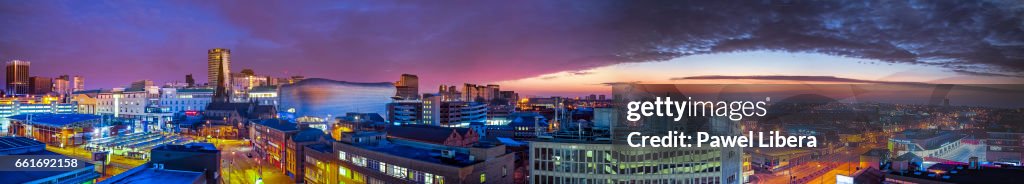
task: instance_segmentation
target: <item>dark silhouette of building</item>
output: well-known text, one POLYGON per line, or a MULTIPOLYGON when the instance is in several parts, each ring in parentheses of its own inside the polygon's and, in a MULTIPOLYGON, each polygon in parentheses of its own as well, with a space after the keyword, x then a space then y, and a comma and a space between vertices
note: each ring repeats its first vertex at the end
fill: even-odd
POLYGON ((45 77, 34 76, 29 78, 30 93, 33 94, 41 95, 50 93, 52 89, 52 82, 51 78, 45 77))
POLYGON ((251 69, 244 69, 239 73, 241 73, 247 76, 255 76, 255 72, 251 69))
POLYGON ((185 77, 185 81, 188 87, 190 88, 195 87, 195 80, 192 74, 187 74, 185 77))

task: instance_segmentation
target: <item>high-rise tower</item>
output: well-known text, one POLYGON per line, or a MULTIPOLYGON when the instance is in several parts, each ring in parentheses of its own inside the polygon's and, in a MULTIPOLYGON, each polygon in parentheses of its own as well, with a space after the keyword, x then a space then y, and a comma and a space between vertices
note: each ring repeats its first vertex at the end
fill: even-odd
POLYGON ((6 63, 6 93, 9 94, 21 95, 22 94, 27 94, 30 92, 29 81, 29 72, 30 62, 17 60, 13 60, 6 63))
POLYGON ((406 99, 410 100, 419 99, 418 84, 418 78, 416 75, 408 74, 402 74, 400 80, 394 83, 397 89, 397 93, 396 96, 406 99))
POLYGON ((84 78, 81 76, 76 75, 72 77, 72 82, 73 87, 72 91, 80 91, 85 90, 84 82, 84 78))
POLYGON ((230 50, 222 48, 216 48, 208 50, 208 82, 210 87, 224 87, 226 88, 230 86, 230 81, 229 83, 230 75, 230 50), (217 80, 222 77, 225 80, 217 80))

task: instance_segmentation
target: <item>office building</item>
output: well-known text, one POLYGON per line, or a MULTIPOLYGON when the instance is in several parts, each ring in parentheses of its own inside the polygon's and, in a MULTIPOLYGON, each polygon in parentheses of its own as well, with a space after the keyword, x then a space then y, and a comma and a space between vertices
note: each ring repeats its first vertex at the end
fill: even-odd
POLYGON ((246 95, 249 101, 254 101, 260 105, 270 105, 275 106, 279 105, 278 90, 278 86, 260 86, 250 89, 246 95))
POLYGON ((6 63, 6 94, 11 95, 24 95, 30 93, 30 87, 29 74, 30 62, 26 61, 17 60, 13 60, 6 63))
POLYGON ((306 79, 296 83, 283 85, 279 89, 280 104, 278 110, 282 112, 284 118, 317 117, 325 120, 351 112, 387 114, 387 104, 391 102, 396 90, 391 82, 376 83, 360 83, 330 80, 326 79, 312 78, 314 79, 306 79))
POLYGON ((985 152, 985 159, 991 162, 1016 163, 1021 163, 1024 159, 1024 133, 1018 132, 987 132, 988 136, 984 141, 987 148, 985 152))
POLYGON ((440 85, 437 94, 423 94, 422 98, 426 98, 427 95, 436 96, 440 97, 442 102, 443 101, 463 101, 462 95, 463 93, 457 90, 455 86, 440 85))
POLYGON ((22 97, 16 97, 0 99, 0 117, 5 117, 23 114, 45 113, 64 114, 76 112, 76 103, 61 103, 59 97, 45 96, 30 98, 22 97))
MULTIPOLYGON (((527 139, 536 138, 539 133, 545 133, 553 129, 545 117, 536 112, 518 112, 520 113, 515 113, 510 116, 511 122, 506 126, 511 128, 511 133, 507 132, 497 132, 493 133, 489 132, 488 134, 513 135, 506 138, 527 139)), ((510 129, 504 128, 496 128, 499 127, 503 127, 500 125, 496 125, 488 130, 501 131, 507 131, 510 129)))
POLYGON ((420 98, 419 93, 418 76, 410 74, 402 74, 399 81, 395 82, 397 92, 396 96, 403 99, 408 100, 416 100, 420 98))
POLYGON ((333 148, 337 154, 338 180, 345 183, 369 183, 373 184, 396 183, 428 183, 432 184, 449 183, 512 183, 515 154, 506 152, 505 145, 480 143, 467 147, 454 147, 434 144, 418 143, 406 141, 396 141, 383 132, 355 132, 344 134, 342 140, 333 142, 333 148))
POLYGON ((185 171, 199 172, 203 173, 207 184, 212 184, 219 183, 221 174, 220 170, 222 162, 221 155, 221 150, 217 149, 212 143, 189 143, 184 145, 177 145, 169 144, 156 147, 151 150, 150 163, 155 164, 159 164, 162 169, 185 171))
POLYGON ((397 100, 387 105, 388 113, 387 111, 388 121, 395 125, 416 124, 422 124, 421 118, 423 117, 423 102, 418 100, 397 100))
POLYGON ((249 92, 256 88, 263 86, 269 86, 268 76, 256 76, 254 72, 250 69, 246 69, 239 73, 231 73, 231 94, 233 102, 242 102, 251 100, 251 97, 247 96, 249 92))
MULTIPOLYGON (((112 90, 100 92, 96 96, 96 114, 111 116, 120 119, 132 125, 128 128, 130 132, 140 132, 161 131, 167 128, 167 122, 171 121, 174 115, 171 111, 160 104, 161 97, 159 88, 155 86, 147 86, 142 89, 132 89, 116 88, 112 90)), ((144 82, 139 84, 145 84, 144 82)))
POLYGON ((305 183, 310 184, 328 184, 343 183, 339 181, 341 176, 339 172, 338 159, 330 142, 319 142, 307 145, 304 147, 304 173, 303 178, 305 183))
POLYGON ((214 92, 212 89, 204 88, 162 88, 161 90, 159 102, 161 107, 163 107, 173 113, 179 113, 187 111, 204 111, 211 102, 214 92))
POLYGON ((462 96, 463 101, 480 102, 488 102, 498 97, 500 90, 499 86, 493 84, 483 85, 479 85, 466 83, 463 87, 462 96))
POLYGON ((742 172, 740 169, 743 155, 739 148, 695 148, 647 149, 630 149, 615 145, 608 141, 571 139, 556 138, 550 139, 537 139, 529 142, 529 178, 531 183, 620 183, 624 182, 663 183, 741 183, 742 172))
POLYGON ((192 74, 188 74, 185 76, 185 80, 186 86, 187 88, 191 88, 196 87, 196 83, 194 78, 192 74))
POLYGON ((138 81, 132 82, 128 88, 126 89, 131 90, 143 90, 149 87, 154 86, 155 86, 154 82, 150 80, 140 80, 138 81))
POLYGON ((230 50, 222 48, 216 48, 208 50, 208 82, 209 86, 214 87, 222 87, 226 88, 230 87, 228 80, 230 80, 230 50))
POLYGON ((52 80, 52 91, 58 95, 59 96, 67 96, 71 94, 72 93, 71 78, 67 75, 62 75, 52 80))
POLYGON ((51 78, 46 77, 32 76, 34 77, 30 77, 29 82, 30 90, 29 94, 40 95, 46 95, 50 93, 52 89, 52 83, 51 78))
POLYGON ((72 81, 73 91, 80 91, 85 90, 84 80, 85 79, 81 76, 76 75, 72 77, 72 81))
MULTIPOLYGON (((4 183, 27 183, 31 184, 42 183, 90 183, 101 176, 96 171, 96 167, 92 164, 81 160, 77 163, 77 167, 69 168, 63 171, 27 171, 27 169, 17 169, 0 171, 0 177, 4 183)), ((47 151, 44 143, 23 137, 0 137, 0 156, 16 156, 20 155, 36 157, 44 157, 48 159, 54 159, 61 160, 74 158, 47 151)))
POLYGON ((449 101, 445 101, 444 96, 429 94, 425 94, 423 98, 423 116, 422 120, 423 124, 447 127, 468 127, 470 123, 477 122, 486 122, 487 118, 488 107, 485 103, 477 102, 449 101))
POLYGON ((295 176, 291 178, 297 183, 301 183, 304 180, 306 164, 305 159, 306 158, 305 151, 307 145, 323 142, 325 142, 326 136, 322 130, 308 128, 306 129, 302 129, 289 139, 288 138, 285 151, 286 159, 284 172, 285 170, 286 175, 295 176))

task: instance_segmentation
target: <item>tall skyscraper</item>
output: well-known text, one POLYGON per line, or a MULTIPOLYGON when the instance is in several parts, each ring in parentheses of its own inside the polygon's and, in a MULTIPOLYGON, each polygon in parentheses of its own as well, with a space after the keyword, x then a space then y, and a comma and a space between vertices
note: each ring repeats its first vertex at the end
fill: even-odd
POLYGON ((230 78, 230 50, 222 48, 216 48, 208 50, 208 82, 211 87, 224 87, 226 88, 230 86, 230 82, 228 81, 230 78))
POLYGON ((30 92, 29 83, 29 72, 30 62, 26 61, 17 60, 13 60, 6 63, 6 94, 17 95, 27 94, 30 92))
POLYGON ((419 99, 418 84, 418 76, 410 74, 402 74, 400 80, 395 83, 396 88, 398 93, 395 95, 404 99, 411 100, 419 99))
POLYGON ((84 78, 80 76, 76 75, 77 76, 73 76, 72 79, 73 91, 80 91, 85 90, 84 82, 84 78))
POLYGON ((40 95, 44 95, 50 93, 52 88, 52 82, 51 78, 45 77, 34 76, 29 78, 30 93, 33 94, 40 95))

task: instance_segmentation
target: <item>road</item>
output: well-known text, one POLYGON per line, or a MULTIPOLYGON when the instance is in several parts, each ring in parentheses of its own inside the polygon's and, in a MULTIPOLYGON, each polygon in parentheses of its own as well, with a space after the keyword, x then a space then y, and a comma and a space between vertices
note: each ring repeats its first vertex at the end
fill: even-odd
POLYGON ((869 147, 865 146, 859 148, 855 148, 849 151, 840 152, 824 156, 820 158, 807 161, 784 170, 769 174, 755 174, 756 183, 768 183, 772 184, 777 183, 835 183, 835 174, 841 174, 848 175, 853 170, 855 171, 858 164, 857 160, 859 154, 869 150, 869 147))
POLYGON ((261 175, 261 169, 260 165, 262 165, 262 183, 294 183, 284 172, 277 168, 275 168, 264 162, 257 163, 256 158, 259 156, 252 152, 252 148, 248 146, 247 142, 240 140, 223 140, 221 141, 215 141, 217 147, 222 150, 222 161, 227 162, 222 164, 221 172, 225 180, 224 183, 253 184, 261 175), (255 157, 251 158, 247 157, 250 152, 255 157))

